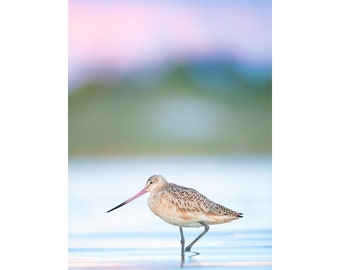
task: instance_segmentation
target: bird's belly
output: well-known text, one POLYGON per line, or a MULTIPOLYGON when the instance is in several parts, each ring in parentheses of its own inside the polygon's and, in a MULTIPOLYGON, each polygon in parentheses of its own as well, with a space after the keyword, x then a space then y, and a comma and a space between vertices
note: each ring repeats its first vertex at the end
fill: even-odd
POLYGON ((203 222, 207 224, 219 224, 231 221, 232 220, 225 216, 219 216, 211 215, 199 212, 196 212, 179 208, 174 204, 162 198, 158 197, 154 197, 150 196, 148 202, 149 207, 154 214, 158 216, 165 221, 173 225, 183 227, 199 227, 204 226, 198 222, 203 222))
POLYGON ((150 200, 148 201, 149 207, 153 213, 168 223, 172 224, 173 225, 184 227, 198 227, 203 226, 199 223, 199 217, 177 208, 176 205, 167 202, 161 199, 157 199, 159 200, 150 200))

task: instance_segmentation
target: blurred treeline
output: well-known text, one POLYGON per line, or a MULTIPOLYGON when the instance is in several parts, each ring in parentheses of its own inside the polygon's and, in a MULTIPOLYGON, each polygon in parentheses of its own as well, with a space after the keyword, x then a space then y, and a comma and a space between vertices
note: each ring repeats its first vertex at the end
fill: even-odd
POLYGON ((69 97, 69 156, 137 155, 206 154, 244 154, 271 153, 271 131, 272 101, 271 67, 247 69, 229 61, 215 58, 191 61, 139 69, 125 73, 120 73, 102 70, 84 80, 80 86, 74 87, 70 86, 69 97))

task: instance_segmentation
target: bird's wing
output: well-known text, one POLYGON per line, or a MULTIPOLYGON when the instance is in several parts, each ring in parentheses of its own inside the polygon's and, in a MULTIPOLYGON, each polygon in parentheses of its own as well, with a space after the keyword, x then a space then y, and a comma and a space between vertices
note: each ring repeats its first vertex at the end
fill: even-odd
POLYGON ((186 211, 191 211, 191 212, 208 214, 225 216, 224 215, 238 216, 236 215, 240 214, 223 206, 212 201, 202 194, 197 191, 193 189, 173 184, 169 185, 170 189, 167 193, 169 197, 168 199, 179 208, 186 211))

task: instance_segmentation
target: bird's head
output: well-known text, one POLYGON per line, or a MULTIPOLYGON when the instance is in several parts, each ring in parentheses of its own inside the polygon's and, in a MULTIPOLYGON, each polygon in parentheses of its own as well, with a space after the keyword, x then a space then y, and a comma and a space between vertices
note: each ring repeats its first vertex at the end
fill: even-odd
POLYGON ((147 181, 144 189, 149 192, 158 191, 165 185, 167 184, 167 182, 165 178, 161 175, 154 175, 150 177, 149 177, 147 181))

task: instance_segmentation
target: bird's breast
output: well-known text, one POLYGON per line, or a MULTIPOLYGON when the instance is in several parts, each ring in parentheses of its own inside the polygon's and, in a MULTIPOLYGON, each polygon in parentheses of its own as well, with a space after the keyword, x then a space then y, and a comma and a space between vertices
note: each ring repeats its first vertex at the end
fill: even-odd
POLYGON ((151 194, 148 200, 149 207, 154 214, 158 216, 165 221, 173 225, 184 227, 199 227, 203 226, 198 222, 203 220, 199 213, 195 213, 179 208, 177 203, 171 198, 155 193, 157 194, 151 194))

